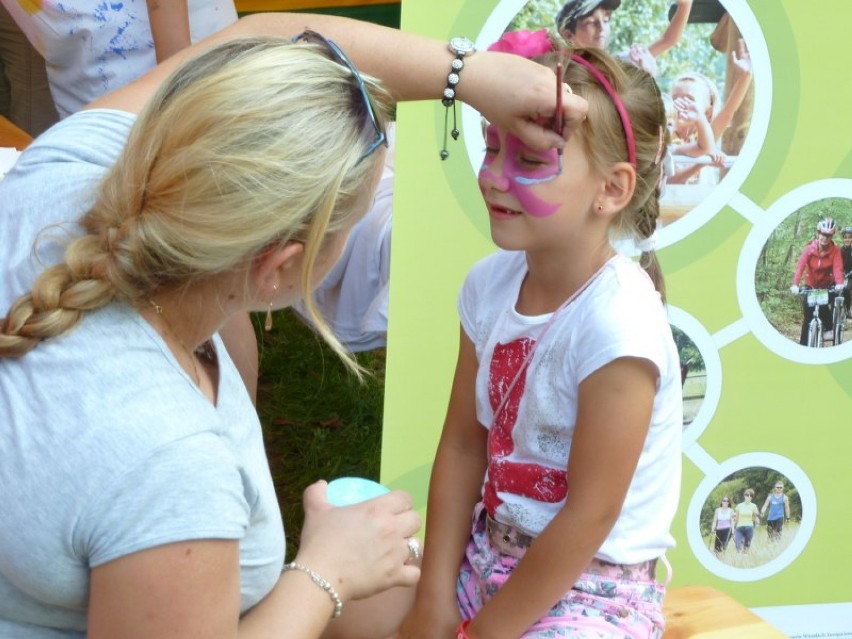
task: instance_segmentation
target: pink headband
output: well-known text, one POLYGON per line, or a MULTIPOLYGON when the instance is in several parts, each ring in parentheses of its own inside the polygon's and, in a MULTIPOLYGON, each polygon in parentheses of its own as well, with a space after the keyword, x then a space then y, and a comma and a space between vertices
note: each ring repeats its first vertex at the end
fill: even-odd
POLYGON ((628 115, 623 103, 612 85, 599 69, 587 60, 573 53, 570 57, 571 60, 579 63, 587 69, 591 75, 595 78, 608 94, 612 101, 621 119, 626 139, 628 155, 628 159, 631 165, 636 169, 636 156, 635 141, 633 132, 628 115))

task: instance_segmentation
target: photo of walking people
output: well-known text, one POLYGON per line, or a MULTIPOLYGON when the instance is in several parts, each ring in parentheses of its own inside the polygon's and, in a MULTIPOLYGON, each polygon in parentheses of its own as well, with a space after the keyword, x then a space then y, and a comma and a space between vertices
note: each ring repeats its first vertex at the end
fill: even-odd
POLYGON ((845 198, 826 198, 802 206, 780 223, 770 236, 760 253, 755 270, 755 291, 758 302, 767 320, 779 333, 806 348, 817 348, 838 346, 849 339, 847 330, 852 328, 852 317, 849 312, 850 284, 852 280, 852 200, 845 198))
POLYGON ((753 568, 763 565, 776 558, 787 549, 797 533, 803 517, 801 502, 798 491, 788 478, 776 470, 763 467, 751 467, 735 472, 728 476, 713 489, 702 507, 699 524, 702 536, 707 546, 719 560, 735 568, 753 568))

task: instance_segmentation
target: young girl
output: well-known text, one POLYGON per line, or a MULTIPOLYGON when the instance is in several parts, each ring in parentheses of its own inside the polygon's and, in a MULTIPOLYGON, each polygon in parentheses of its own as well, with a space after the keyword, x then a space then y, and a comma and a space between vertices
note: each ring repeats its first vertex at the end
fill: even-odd
POLYGON ((682 407, 678 355, 667 319, 653 251, 644 253, 641 260, 654 274, 654 281, 632 260, 615 252, 612 241, 629 236, 642 245, 655 231, 666 125, 660 94, 651 76, 632 65, 621 64, 600 50, 589 49, 535 58, 552 68, 560 61, 565 65, 564 81, 588 102, 588 118, 569 135, 563 154, 534 152, 505 129, 489 125, 479 183, 489 214, 492 237, 501 250, 475 265, 460 293, 461 343, 449 406, 431 480, 423 571, 413 609, 403 627, 402 637, 442 636, 503 638, 568 636, 659 637, 663 629, 662 601, 665 587, 655 581, 656 563, 674 543, 668 529, 677 507, 680 477, 682 407))

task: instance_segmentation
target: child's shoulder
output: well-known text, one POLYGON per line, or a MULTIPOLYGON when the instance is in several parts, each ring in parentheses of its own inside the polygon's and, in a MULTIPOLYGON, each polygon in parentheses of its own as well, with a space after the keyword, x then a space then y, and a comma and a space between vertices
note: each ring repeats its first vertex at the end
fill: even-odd
POLYGON ((467 281, 481 281, 490 282, 501 281, 505 278, 510 278, 526 271, 525 253, 521 251, 510 251, 498 250, 477 261, 470 269, 467 276, 467 281))

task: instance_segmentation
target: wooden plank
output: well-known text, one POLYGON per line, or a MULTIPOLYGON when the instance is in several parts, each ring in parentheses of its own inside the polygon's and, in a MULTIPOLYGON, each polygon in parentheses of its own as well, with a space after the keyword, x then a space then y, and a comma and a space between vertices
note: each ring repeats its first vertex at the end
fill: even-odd
POLYGON ((664 601, 664 611, 666 618, 666 630, 662 639, 785 639, 785 635, 729 596, 707 586, 694 585, 675 588, 669 590, 664 601))
POLYGON ((327 10, 339 7, 352 7, 374 5, 399 4, 401 0, 234 0, 238 13, 247 13, 320 9, 327 10))
POLYGON ((27 147, 32 140, 31 136, 19 128, 3 116, 0 116, 0 147, 15 148, 20 151, 27 147))

